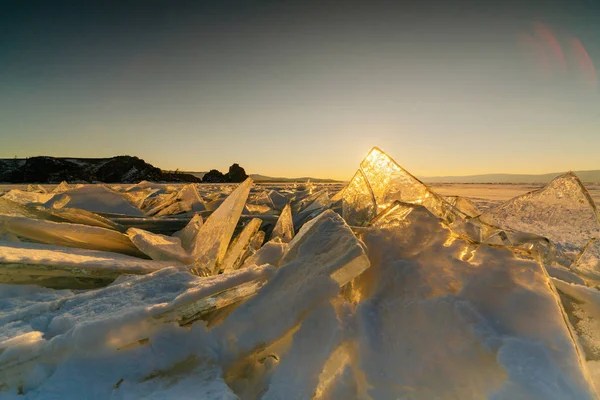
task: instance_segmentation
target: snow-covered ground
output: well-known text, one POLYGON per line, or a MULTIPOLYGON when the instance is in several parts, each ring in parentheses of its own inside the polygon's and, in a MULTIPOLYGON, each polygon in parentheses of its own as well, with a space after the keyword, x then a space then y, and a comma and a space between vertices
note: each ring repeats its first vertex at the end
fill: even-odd
POLYGON ((600 222, 595 202, 600 195, 599 185, 583 185, 575 175, 565 174, 544 185, 442 184, 424 185, 382 151, 374 147, 348 184, 254 184, 250 179, 238 185, 201 184, 175 185, 144 182, 134 185, 0 185, 0 399, 496 399, 595 399, 600 383, 600 222))

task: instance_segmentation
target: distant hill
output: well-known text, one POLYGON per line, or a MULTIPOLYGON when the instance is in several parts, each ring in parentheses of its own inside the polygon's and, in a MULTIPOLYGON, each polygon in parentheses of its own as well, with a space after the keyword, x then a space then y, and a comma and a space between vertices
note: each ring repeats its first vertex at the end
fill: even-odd
POLYGON ((0 182, 13 183, 58 183, 62 181, 75 181, 117 183, 136 183, 143 180, 173 182, 200 182, 201 180, 195 176, 182 173, 164 171, 136 157, 128 156, 119 156, 108 158, 67 158, 40 156, 23 159, 0 159, 0 182))
MULTIPOLYGON (((252 179, 257 182, 305 182, 310 179, 311 182, 320 183, 330 183, 341 182, 341 181, 330 179, 322 179, 309 177, 289 178, 279 177, 275 177, 267 176, 259 174, 248 174, 252 179)), ((195 176, 202 179, 207 172, 195 172, 184 172, 186 173, 195 176)))
MULTIPOLYGON (((419 177, 423 182, 430 183, 546 183, 565 172, 555 172, 557 173, 541 174, 537 175, 533 174, 488 174, 464 176, 447 176, 425 177, 419 177)), ((587 171, 573 171, 582 181, 591 183, 600 182, 600 170, 591 170, 587 171)))

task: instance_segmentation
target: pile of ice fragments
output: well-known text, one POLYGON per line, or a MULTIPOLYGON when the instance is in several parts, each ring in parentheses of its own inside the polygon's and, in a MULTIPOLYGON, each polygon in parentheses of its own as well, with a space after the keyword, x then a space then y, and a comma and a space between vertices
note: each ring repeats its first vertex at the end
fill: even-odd
POLYGON ((129 187, 96 185, 74 186, 62 182, 51 194, 39 186, 5 192, 0 201, 0 398, 46 398, 351 399, 594 399, 600 379, 600 223, 595 204, 578 178, 568 172, 541 189, 513 199, 484 212, 466 198, 440 196, 405 170, 376 147, 364 159, 349 185, 254 185, 250 179, 239 185, 170 185, 145 182, 129 187))

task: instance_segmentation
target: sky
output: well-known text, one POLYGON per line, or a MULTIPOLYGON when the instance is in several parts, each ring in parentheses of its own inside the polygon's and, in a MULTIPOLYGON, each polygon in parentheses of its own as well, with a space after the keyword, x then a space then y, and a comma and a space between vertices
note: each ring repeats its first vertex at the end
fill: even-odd
POLYGON ((0 18, 0 158, 34 156, 104 157, 133 154, 163 169, 192 171, 225 170, 236 161, 250 173, 290 177, 306 176, 350 179, 364 156, 377 145, 409 171, 419 176, 466 175, 489 173, 536 173, 600 169, 600 102, 596 69, 600 64, 600 2, 590 0, 456 1, 228 1, 22 1, 5 2, 0 18))

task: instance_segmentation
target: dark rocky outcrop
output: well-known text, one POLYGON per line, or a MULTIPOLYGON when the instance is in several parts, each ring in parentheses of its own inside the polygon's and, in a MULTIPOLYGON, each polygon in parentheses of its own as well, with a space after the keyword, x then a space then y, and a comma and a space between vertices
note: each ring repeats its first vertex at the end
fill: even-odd
POLYGON ((202 182, 209 183, 223 183, 228 182, 225 175, 219 171, 215 169, 213 169, 206 173, 202 179, 202 182))
POLYGON ((245 181, 248 177, 248 176, 245 171, 244 168, 240 167, 239 164, 235 163, 229 167, 229 171, 225 176, 228 182, 236 183, 245 181))
POLYGON ((115 183, 136 183, 143 180, 173 182, 200 182, 202 180, 190 174, 163 171, 139 158, 130 156, 120 156, 109 158, 61 158, 41 156, 24 159, 0 159, 0 182, 17 183, 57 183, 63 181, 71 182, 75 181, 115 183))
POLYGON ((243 168, 239 164, 235 163, 229 167, 229 173, 224 174, 214 168, 204 175, 202 181, 205 183, 237 183, 242 182, 248 178, 248 176, 243 168))

